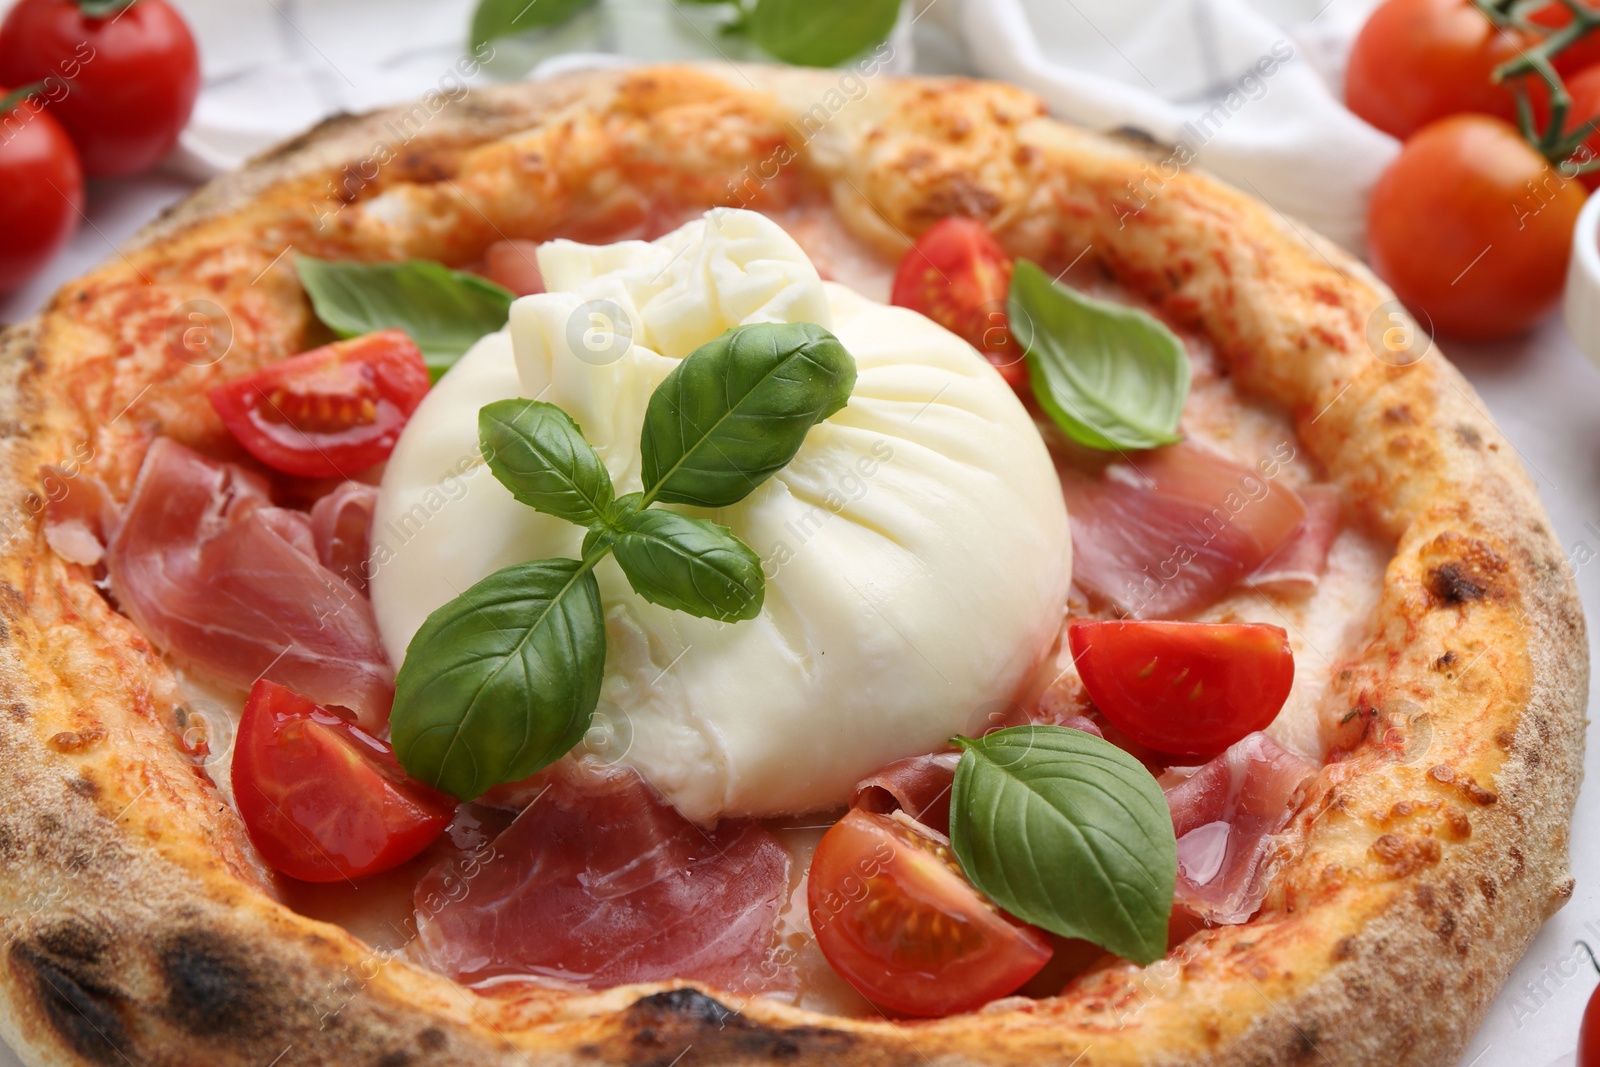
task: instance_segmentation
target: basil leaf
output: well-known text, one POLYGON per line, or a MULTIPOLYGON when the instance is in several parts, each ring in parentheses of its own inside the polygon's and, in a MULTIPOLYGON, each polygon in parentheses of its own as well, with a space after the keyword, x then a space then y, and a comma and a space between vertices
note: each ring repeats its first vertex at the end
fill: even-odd
POLYGON ((493 402, 479 410, 480 447, 492 473, 519 501, 539 511, 585 526, 600 520, 612 506, 614 492, 609 473, 570 415, 554 404, 522 399, 511 399, 493 402))
POLYGON ((841 63, 885 39, 893 28, 900 8, 900 0, 760 0, 748 20, 748 34, 764 50, 783 61, 799 65, 826 67, 841 63))
POLYGON ((471 273, 451 270, 434 261, 416 260, 397 263, 366 263, 322 260, 297 254, 297 271, 319 319, 341 337, 352 337, 394 326, 405 330, 421 351, 435 381, 474 343, 506 325, 513 295, 502 287, 471 273))
POLYGON ((1182 438, 1177 431, 1190 383, 1190 363, 1180 340, 1157 319, 1140 310, 1089 298, 1053 281, 1033 263, 1019 259, 1012 277, 1008 305, 1013 334, 1022 342, 1033 391, 1040 404, 1069 437, 1080 444, 1101 450, 1146 449, 1174 443, 1182 438))
POLYGON ((396 680, 396 693, 391 715, 391 738, 395 753, 408 774, 460 798, 473 799, 495 785, 524 778, 562 756, 580 740, 591 722, 603 679, 606 645, 599 587, 592 570, 575 560, 549 559, 511 566, 492 574, 431 614, 411 641, 396 680))
POLYGON ((562 23, 584 8, 593 4, 596 0, 481 0, 474 13, 470 29, 471 47, 475 51, 485 44, 496 39, 562 23))
POLYGON ((963 750, 952 789, 951 845, 970 881, 1016 918, 1066 937, 1086 939, 1139 965, 1164 957, 1176 875, 1176 846, 1170 810, 1154 778, 1138 761, 1108 742, 1082 731, 1050 726, 1024 726, 997 731, 977 740, 955 739, 963 750))
POLYGON ((727 528, 704 520, 664 510, 645 510, 623 517, 611 550, 635 592, 652 603, 700 617, 729 622, 752 619, 760 613, 764 599, 764 579, 759 556, 727 528))
POLYGON ((761 324, 737 327, 694 351, 674 368, 649 399, 641 435, 642 471, 646 503, 660 500, 714 508, 735 504, 792 459, 811 427, 844 407, 857 378, 854 360, 833 335, 815 324, 761 324))

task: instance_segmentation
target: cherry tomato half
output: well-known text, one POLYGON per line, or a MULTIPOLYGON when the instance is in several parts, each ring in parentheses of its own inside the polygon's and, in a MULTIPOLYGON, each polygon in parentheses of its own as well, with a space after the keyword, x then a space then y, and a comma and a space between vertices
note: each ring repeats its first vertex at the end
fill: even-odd
MULTIPOLYGON (((8 292, 26 282, 49 261, 77 228, 84 203, 84 181, 76 154, 65 132, 42 105, 38 97, 20 101, 0 115, 0 229, 0 293, 8 292)), ((9 96, 9 91, 0 87, 0 100, 9 96)))
POLYGON ((231 779, 237 803, 252 842, 267 862, 286 875, 309 882, 339 881, 385 871, 415 856, 447 827, 457 802, 406 776, 389 746, 305 697, 275 683, 261 679, 252 688, 238 729, 231 779))
POLYGON ((902 258, 893 283, 891 303, 920 312, 978 348, 1014 388, 1026 383, 1028 376, 1022 352, 1013 341, 1008 326, 1007 299, 1014 262, 982 222, 966 217, 945 217, 925 232, 902 258))
POLYGON ((1524 36, 1499 30, 1468 0, 1386 0, 1368 19, 1353 44, 1346 71, 1345 99, 1352 112, 1378 128, 1403 140, 1436 119, 1463 112, 1487 113, 1509 121, 1515 117, 1515 98, 1508 86, 1492 83, 1491 73, 1498 65, 1516 57, 1528 41, 1524 36))
POLYGON ((164 0, 138 0, 103 17, 87 16, 74 0, 19 0, 0 25, 0 80, 17 84, 46 83, 51 109, 77 145, 84 169, 92 177, 125 175, 148 168, 170 150, 190 117, 201 82, 196 45, 182 17, 164 0))
POLYGON ((1582 185, 1551 168, 1508 124, 1485 116, 1459 115, 1438 122, 1417 133, 1376 183, 1369 206, 1368 241, 1372 266, 1404 302, 1425 312, 1439 333, 1471 339, 1510 336, 1531 326, 1560 300, 1576 219, 1586 197, 1582 185))
POLYGON ((1293 655, 1283 628, 1261 624, 1223 624, 1164 621, 1079 621, 1068 624, 1069 645, 1086 692, 1107 720, 1137 742, 1163 753, 1200 756, 1218 753, 1245 736, 1272 723, 1289 695, 1294 675, 1293 655))
POLYGON ((854 809, 824 835, 815 852, 808 879, 808 903, 813 930, 823 954, 836 971, 867 998, 891 1010, 918 1016, 939 1016, 967 1011, 1015 991, 1044 967, 1054 951, 1046 935, 1005 917, 964 878, 947 846, 892 817, 854 809))
POLYGON ((230 432, 250 454, 274 469, 306 478, 351 476, 388 458, 403 427, 429 389, 429 375, 420 351, 402 330, 389 329, 324 346, 212 388, 206 395, 230 432))

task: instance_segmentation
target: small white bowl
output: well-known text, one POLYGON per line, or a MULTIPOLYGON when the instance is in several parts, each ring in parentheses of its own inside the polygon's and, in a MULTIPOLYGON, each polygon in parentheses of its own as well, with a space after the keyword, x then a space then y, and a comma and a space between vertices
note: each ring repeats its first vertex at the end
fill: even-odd
POLYGON ((1564 309, 1567 325, 1580 350, 1593 362, 1600 365, 1600 192, 1590 196, 1580 214, 1576 226, 1565 291, 1564 309))

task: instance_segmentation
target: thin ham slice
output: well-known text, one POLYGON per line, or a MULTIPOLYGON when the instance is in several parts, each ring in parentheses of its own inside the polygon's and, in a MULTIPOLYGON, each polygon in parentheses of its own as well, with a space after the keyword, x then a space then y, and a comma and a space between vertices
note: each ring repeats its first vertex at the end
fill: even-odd
POLYGON ((889 764, 857 784, 850 799, 850 806, 881 814, 901 810, 927 826, 948 836, 950 816, 950 793, 960 754, 956 752, 941 752, 902 759, 889 764))
POLYGON ((1336 486, 1312 485, 1300 489, 1298 493, 1306 507, 1306 516, 1294 532, 1247 580, 1251 586, 1265 591, 1291 596, 1304 596, 1314 592, 1326 569, 1329 551, 1340 530, 1341 496, 1336 486))
POLYGON ((1169 769, 1159 780, 1171 808, 1178 849, 1177 905, 1212 923, 1233 924, 1247 922, 1261 906, 1272 871, 1270 863, 1279 834, 1295 812, 1298 789, 1316 769, 1314 764, 1282 748, 1265 733, 1252 733, 1201 767, 1169 769))
POLYGON ((631 770, 601 770, 567 759, 548 775, 543 793, 494 841, 494 855, 464 892, 452 892, 449 871, 438 867, 423 878, 415 893, 420 953, 434 967, 468 984, 515 975, 593 989, 685 977, 734 992, 753 993, 794 987, 794 971, 775 962, 776 921, 790 890, 790 857, 780 843, 755 821, 726 821, 708 832, 685 820, 631 770))
POLYGON ((377 487, 348 479, 316 501, 311 510, 310 521, 317 556, 322 565, 340 576, 353 587, 365 593, 368 587, 369 535, 378 495, 377 487))
POLYGON ((509 239, 494 242, 485 250, 482 275, 518 296, 538 294, 545 291, 542 275, 537 264, 536 253, 539 243, 526 240, 509 239))
POLYGON ((120 510, 107 487, 98 479, 79 470, 70 470, 52 465, 41 467, 41 485, 45 500, 44 534, 48 545, 58 555, 70 562, 92 567, 104 558, 105 545, 120 522, 120 510))
POLYGON ((1187 442, 1147 452, 1092 473, 1069 462, 1059 466, 1072 527, 1075 583, 1086 592, 1112 604, 1119 612, 1136 618, 1177 616, 1203 608, 1258 568, 1288 539, 1306 516, 1306 506, 1293 490, 1208 449, 1187 442))
POLYGON ((111 588, 121 606, 151 640, 174 658, 225 682, 245 689, 264 676, 325 705, 351 708, 367 729, 382 729, 392 700, 393 679, 367 598, 319 561, 312 525, 304 514, 271 506, 264 480, 236 466, 210 459, 161 437, 151 445, 105 555, 111 588))

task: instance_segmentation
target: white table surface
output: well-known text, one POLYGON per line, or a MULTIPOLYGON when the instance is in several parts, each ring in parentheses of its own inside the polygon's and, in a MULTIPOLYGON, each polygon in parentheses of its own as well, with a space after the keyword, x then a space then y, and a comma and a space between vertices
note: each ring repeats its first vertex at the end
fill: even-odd
MULTIPOLYGON (((1600 370, 1586 362, 1555 317, 1530 336, 1514 342, 1477 346, 1449 345, 1448 352, 1469 377, 1533 474, 1568 556, 1582 543, 1581 555, 1600 554, 1600 370)), ((1580 1013, 1598 978, 1573 943, 1582 937, 1600 949, 1600 789, 1590 785, 1581 796, 1573 832, 1573 864, 1578 886, 1569 905, 1547 924, 1489 1012, 1460 1067, 1572 1067, 1580 1013)), ((87 223, 42 277, 9 297, 0 297, 0 322, 13 322, 36 310, 56 287, 107 257, 143 223, 194 186, 183 179, 159 173, 127 181, 90 185, 87 223)), ((1591 617, 1600 606, 1600 557, 1576 571, 1583 601, 1591 617)), ((1600 745, 1592 730, 1585 763, 1592 777, 1600 768, 1600 745)), ((17 1067, 18 1060, 0 1045, 0 1067, 17 1067)), ((1596 633, 1590 629, 1591 660, 1596 660, 1596 633)))

